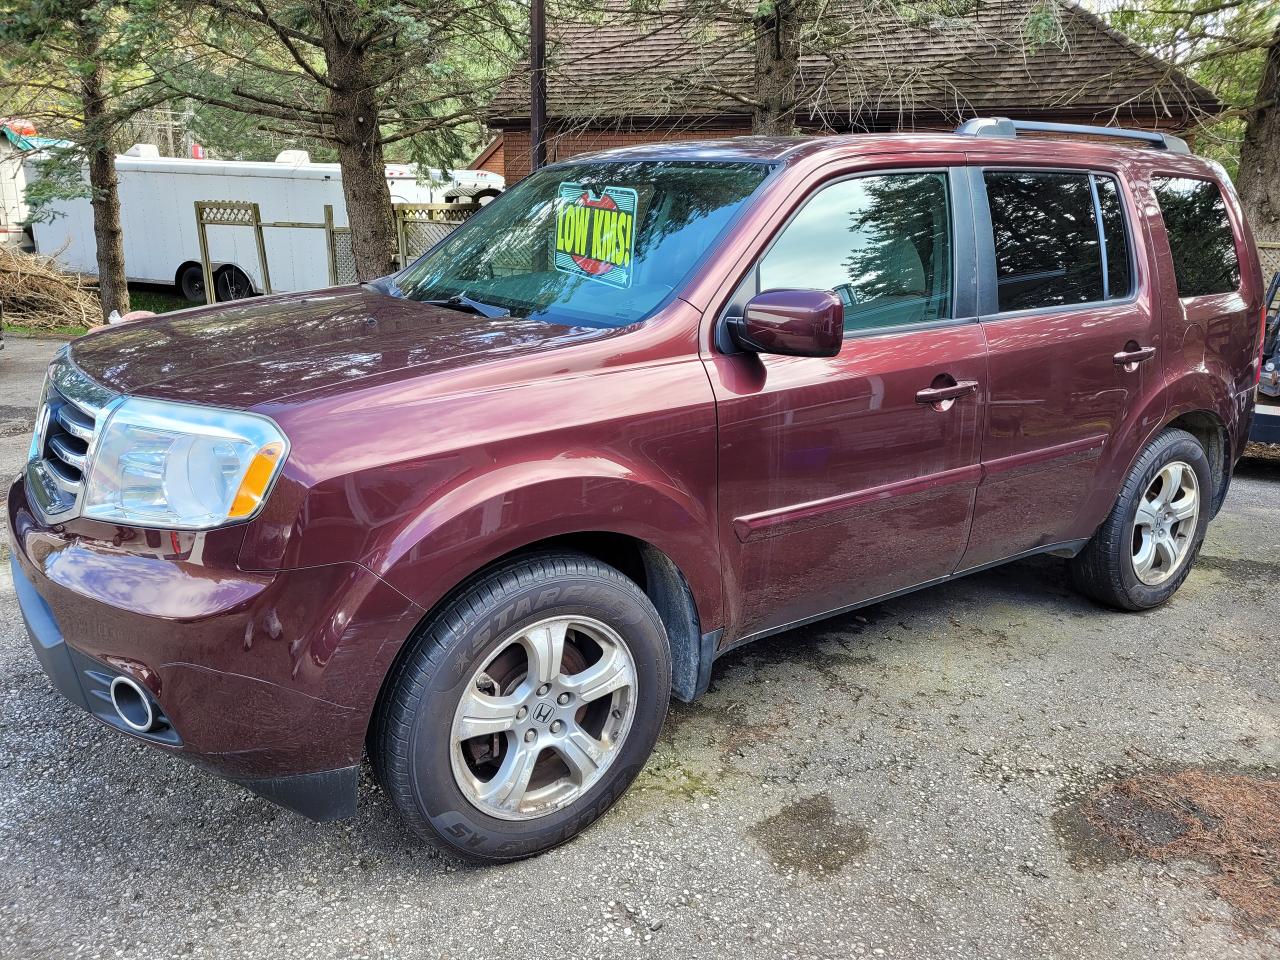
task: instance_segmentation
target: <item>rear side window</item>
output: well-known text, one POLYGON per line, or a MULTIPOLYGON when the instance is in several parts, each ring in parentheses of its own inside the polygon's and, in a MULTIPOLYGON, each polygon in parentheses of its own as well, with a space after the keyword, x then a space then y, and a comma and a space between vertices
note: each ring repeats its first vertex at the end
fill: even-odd
POLYGON ((1234 291, 1239 287, 1240 273, 1234 237, 1223 197, 1215 182, 1187 178, 1156 177, 1151 180, 1163 217, 1171 250, 1179 297, 1189 297, 1234 291))
POLYGON ((1081 304, 1124 298, 1129 294, 1132 281, 1127 229, 1118 187, 1112 178, 1083 173, 1051 172, 987 171, 984 176, 993 230, 998 290, 998 309, 1002 312, 1081 304))
POLYGON ((941 171, 866 176, 834 183, 813 196, 787 226, 759 264, 759 289, 796 288, 833 290, 843 303, 846 333, 938 320, 951 317, 951 240, 947 174, 941 171))

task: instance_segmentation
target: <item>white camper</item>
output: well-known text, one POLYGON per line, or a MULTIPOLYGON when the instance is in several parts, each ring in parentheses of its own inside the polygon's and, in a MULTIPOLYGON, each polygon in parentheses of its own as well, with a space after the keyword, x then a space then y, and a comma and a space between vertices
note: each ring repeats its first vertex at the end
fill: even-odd
POLYGON ((64 145, 64 142, 39 136, 32 122, 16 118, 2 118, 0 122, 0 244, 29 248, 29 240, 25 225, 28 209, 25 196, 29 165, 48 148, 64 145))
MULTIPOLYGON (((116 158, 127 277, 131 281, 176 285, 187 298, 202 303, 205 298, 194 206, 196 201, 244 201, 258 203, 263 222, 322 222, 324 205, 332 205, 335 227, 348 226, 339 165, 311 162, 305 151, 284 151, 275 162, 246 162, 158 157, 155 147, 143 144, 116 158)), ((322 229, 270 228, 263 230, 271 289, 276 292, 314 289, 330 285, 325 235, 322 229)), ((96 276, 97 270, 91 206, 87 198, 53 204, 54 219, 32 226, 37 252, 55 255, 66 270, 96 276)), ((504 188, 503 177, 484 171, 458 171, 448 178, 435 169, 421 182, 413 165, 389 165, 386 174, 393 202, 418 203, 488 200, 504 188)), ((253 229, 236 226, 209 226, 206 231, 219 300, 264 290, 253 229)))

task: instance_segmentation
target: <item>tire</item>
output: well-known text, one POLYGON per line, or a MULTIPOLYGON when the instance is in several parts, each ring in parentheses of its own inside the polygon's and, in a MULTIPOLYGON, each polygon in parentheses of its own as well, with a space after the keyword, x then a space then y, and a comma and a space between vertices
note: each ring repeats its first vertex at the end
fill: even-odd
POLYGON ((236 266, 225 266, 216 273, 214 279, 215 291, 217 302, 228 302, 255 296, 252 284, 247 275, 236 266))
POLYGON ((669 644, 659 615, 641 588, 617 570, 581 553, 558 552, 529 555, 498 567, 461 592, 418 632, 389 676, 372 728, 370 755, 375 772, 398 812, 418 834, 444 848, 480 861, 514 860, 537 854, 569 840, 601 816, 622 795, 648 759, 666 715, 671 685, 669 644), (563 624, 562 672, 530 677, 555 656, 531 654, 534 637, 545 646, 563 624), (466 737, 478 722, 467 710, 481 712, 493 710, 495 732, 466 737), (512 773, 529 754, 535 756, 526 788, 499 789, 520 779, 512 773), (511 703, 523 704, 523 712, 512 712, 511 703))
POLYGON ((184 268, 180 274, 177 286, 182 296, 191 303, 204 304, 206 300, 205 291, 205 284, 202 267, 194 263, 184 268))
POLYGON ((1210 466, 1205 450, 1194 436, 1178 428, 1166 429, 1147 446, 1128 475, 1113 510, 1081 552, 1068 563, 1073 582, 1078 591, 1103 604, 1126 611, 1148 610, 1169 600, 1189 574, 1203 542, 1215 498, 1210 466), (1163 490, 1181 491, 1171 505, 1185 503, 1186 492, 1194 486, 1198 504, 1194 518, 1173 521, 1174 510, 1156 508, 1163 490), (1143 507, 1143 519, 1164 515, 1158 526, 1139 524, 1138 511, 1143 507), (1145 547, 1158 540, 1164 549, 1145 547), (1161 533, 1154 537, 1148 534, 1158 529, 1161 533), (1176 560, 1167 559, 1176 549, 1176 560))

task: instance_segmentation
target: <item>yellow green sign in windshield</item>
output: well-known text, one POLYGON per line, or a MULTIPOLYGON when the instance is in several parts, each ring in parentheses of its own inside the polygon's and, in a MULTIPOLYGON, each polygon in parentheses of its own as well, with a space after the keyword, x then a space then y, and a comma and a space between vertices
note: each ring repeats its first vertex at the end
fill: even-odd
POLYGON ((556 224, 555 268, 559 271, 585 277, 619 287, 627 287, 631 285, 635 237, 634 223, 638 196, 634 189, 610 186, 598 192, 577 183, 567 182, 559 184, 556 224))

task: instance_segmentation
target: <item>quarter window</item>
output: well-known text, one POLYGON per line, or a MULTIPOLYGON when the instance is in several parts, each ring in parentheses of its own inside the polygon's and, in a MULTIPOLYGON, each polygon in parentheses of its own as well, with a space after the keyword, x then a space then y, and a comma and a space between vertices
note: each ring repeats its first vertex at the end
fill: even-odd
POLYGON ((1163 217, 1172 256, 1179 297, 1189 297, 1234 291, 1239 287, 1240 271, 1233 233, 1223 198, 1217 184, 1203 180, 1161 177, 1151 180, 1163 217))
POLYGON ((867 176, 831 184, 809 199, 758 265, 760 290, 788 288, 833 290, 843 303, 846 333, 941 319, 951 317, 951 239, 948 191, 945 171, 867 176))

